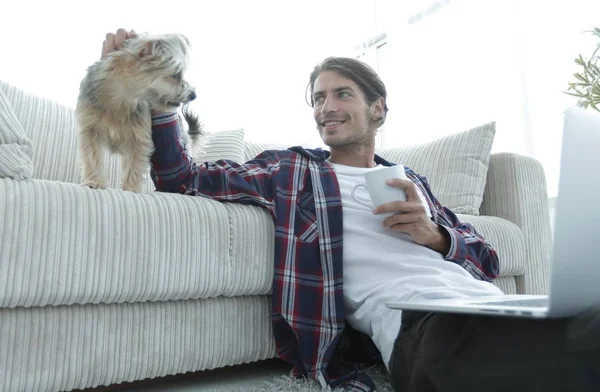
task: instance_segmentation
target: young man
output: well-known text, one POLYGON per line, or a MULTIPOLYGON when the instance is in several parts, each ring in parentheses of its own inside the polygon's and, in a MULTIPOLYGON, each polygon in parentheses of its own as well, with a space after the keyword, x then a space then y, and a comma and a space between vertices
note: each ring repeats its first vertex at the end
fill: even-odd
MULTIPOLYGON (((534 321, 409 312, 387 309, 386 301, 408 297, 434 298, 502 294, 491 282, 499 274, 497 253, 471 225, 459 221, 455 215, 436 200, 425 178, 406 168, 407 180, 395 179, 387 185, 405 190, 408 200, 389 203, 372 210, 356 202, 350 195, 354 185, 364 182, 364 174, 381 166, 393 165, 374 154, 376 129, 384 123, 387 113, 385 86, 376 73, 362 62, 347 58, 328 58, 313 70, 309 82, 310 101, 318 131, 330 151, 308 150, 298 147, 282 151, 266 151, 243 165, 228 161, 208 162, 197 166, 180 143, 180 130, 176 113, 154 113, 152 130, 155 151, 152 157, 152 174, 157 191, 207 196, 217 200, 258 205, 268 209, 275 223, 275 250, 272 310, 273 331, 280 357, 295 365, 292 373, 318 379, 322 383, 361 391, 373 389, 373 383, 362 373, 349 371, 343 360, 344 341, 352 329, 370 337, 389 370, 396 390, 438 391, 479 390, 483 381, 495 381, 485 389, 500 390, 546 385, 540 374, 526 377, 537 370, 548 370, 565 363, 557 350, 546 352, 538 348, 547 339, 561 339, 569 324, 565 322, 548 322, 542 326, 534 321), (557 358, 554 363, 538 366, 537 360, 557 358), (519 362, 522 350, 535 352, 519 362), (516 364, 522 371, 511 369, 516 364)), ((119 47, 130 34, 120 29, 116 35, 108 34, 103 47, 103 56, 119 47)), ((590 363, 579 358, 583 370, 590 370, 590 363)))

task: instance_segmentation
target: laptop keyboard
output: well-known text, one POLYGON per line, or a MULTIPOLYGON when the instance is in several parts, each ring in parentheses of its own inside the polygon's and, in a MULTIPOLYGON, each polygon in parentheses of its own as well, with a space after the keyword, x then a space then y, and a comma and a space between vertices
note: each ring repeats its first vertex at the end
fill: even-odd
POLYGON ((530 299, 512 300, 501 301, 485 302, 481 302, 477 305, 495 305, 504 306, 527 307, 548 307, 548 298, 528 298, 530 299))

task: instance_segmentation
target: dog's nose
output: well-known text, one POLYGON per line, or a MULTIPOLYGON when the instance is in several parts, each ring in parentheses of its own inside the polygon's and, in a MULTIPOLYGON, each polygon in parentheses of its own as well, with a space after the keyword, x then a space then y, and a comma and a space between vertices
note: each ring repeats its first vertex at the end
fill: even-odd
POLYGON ((188 97, 189 101, 190 101, 194 100, 197 96, 195 92, 196 91, 191 91, 188 97))

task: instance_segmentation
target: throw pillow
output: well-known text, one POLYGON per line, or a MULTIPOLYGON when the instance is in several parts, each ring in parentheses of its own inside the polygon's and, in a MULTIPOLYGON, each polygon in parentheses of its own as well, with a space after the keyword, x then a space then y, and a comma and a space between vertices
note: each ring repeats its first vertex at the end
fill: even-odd
POLYGON ((12 106, 2 88, 0 88, 0 178, 11 178, 17 180, 23 180, 32 178, 33 174, 32 147, 32 142, 26 134, 14 111, 12 106))
POLYGON ((444 137, 429 143, 398 148, 382 149, 377 149, 376 153, 388 161, 405 165, 427 178, 433 193, 443 206, 450 208, 455 213, 478 215, 484 192, 491 149, 495 133, 495 122, 491 122, 469 130, 444 137))
POLYGON ((236 129, 234 130, 223 131, 201 136, 199 147, 196 151, 191 152, 192 156, 197 163, 210 162, 214 162, 221 159, 233 161, 239 163, 244 163, 244 129, 236 129))

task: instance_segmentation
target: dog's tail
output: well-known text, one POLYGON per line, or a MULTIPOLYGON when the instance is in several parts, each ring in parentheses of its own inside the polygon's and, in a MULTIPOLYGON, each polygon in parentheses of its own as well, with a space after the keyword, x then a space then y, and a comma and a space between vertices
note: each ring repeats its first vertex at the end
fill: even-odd
POLYGON ((182 108, 182 113, 183 117, 188 124, 188 128, 187 132, 191 139, 193 143, 194 142, 198 141, 199 137, 206 135, 203 124, 200 121, 198 116, 191 112, 190 107, 189 109, 189 104, 185 104, 182 108))
POLYGON ((200 122, 199 117, 192 112, 189 107, 189 103, 182 106, 182 116, 187 124, 187 131, 188 139, 190 144, 191 150, 194 154, 198 153, 203 152, 202 145, 202 136, 206 136, 208 134, 204 130, 204 125, 200 122))

